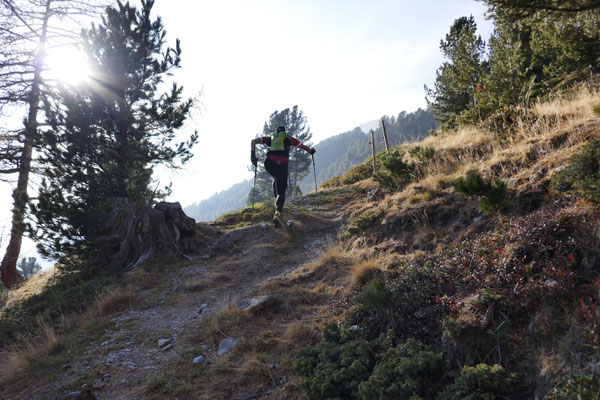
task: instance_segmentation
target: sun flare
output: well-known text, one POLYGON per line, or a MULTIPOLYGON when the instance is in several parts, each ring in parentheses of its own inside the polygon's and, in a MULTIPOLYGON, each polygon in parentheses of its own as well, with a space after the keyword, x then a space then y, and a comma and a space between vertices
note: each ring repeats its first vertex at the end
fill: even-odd
POLYGON ((69 45, 54 48, 48 52, 45 61, 49 74, 56 80, 66 84, 76 85, 88 79, 90 75, 90 68, 81 52, 75 46, 69 45))

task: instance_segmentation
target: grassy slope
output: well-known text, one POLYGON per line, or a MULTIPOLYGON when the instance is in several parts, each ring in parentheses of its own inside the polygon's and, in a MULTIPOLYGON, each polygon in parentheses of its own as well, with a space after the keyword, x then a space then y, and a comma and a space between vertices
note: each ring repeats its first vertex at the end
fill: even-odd
MULTIPOLYGON (((435 156, 419 181, 409 183, 401 190, 387 192, 381 188, 371 196, 378 185, 369 178, 369 161, 329 184, 330 188, 306 197, 289 210, 288 216, 305 223, 293 226, 273 239, 245 237, 221 254, 199 264, 208 275, 196 277, 195 263, 167 262, 168 266, 137 274, 99 300, 95 308, 60 332, 46 327, 43 347, 29 339, 29 352, 4 352, 14 367, 5 370, 0 381, 0 393, 9 398, 26 398, 32 393, 59 396, 86 383, 90 386, 107 371, 97 364, 84 374, 74 366, 58 375, 56 371, 66 365, 77 366, 114 330, 110 322, 125 312, 156 310, 168 313, 202 304, 210 293, 238 290, 246 296, 273 295, 277 300, 275 305, 258 313, 241 312, 232 306, 239 297, 225 299, 203 318, 186 326, 181 345, 169 356, 161 357, 158 371, 139 375, 139 381, 126 386, 108 382, 99 393, 136 395, 145 398, 253 398, 299 398, 299 379, 293 367, 294 354, 301 346, 319 343, 322 326, 332 320, 346 326, 358 324, 364 337, 374 337, 384 328, 393 327, 401 340, 413 337, 436 348, 450 346, 455 366, 502 363, 510 372, 520 372, 525 382, 521 398, 547 393, 559 377, 576 372, 591 372, 598 363, 597 340, 590 336, 590 321, 580 316, 589 297, 597 296, 598 265, 600 261, 600 223, 596 209, 572 196, 561 196, 549 190, 549 180, 588 139, 598 135, 600 119, 592 110, 600 101, 598 92, 583 90, 524 111, 515 130, 501 140, 483 127, 473 127, 427 139, 418 145, 435 147, 435 156), (479 215, 476 202, 455 193, 449 183, 474 168, 484 176, 498 176, 509 183, 509 208, 474 222, 479 215), (373 276, 380 276, 395 294, 388 312, 382 314, 360 306, 354 300, 373 276), (219 340, 231 335, 243 339, 230 356, 218 357, 213 352, 219 340), (180 279, 185 295, 174 293, 161 276, 180 279), (208 361, 197 369, 191 366, 190 357, 203 352, 208 361), (232 276, 251 265, 253 269, 232 284, 232 276)), ((247 210, 226 215, 210 226, 199 225, 206 237, 215 242, 221 233, 249 225, 250 217, 247 210)), ((259 206, 255 221, 266 220, 271 211, 269 206, 259 206)), ((148 325, 122 327, 125 338, 148 325)), ((109 372, 115 377, 120 371, 114 365, 109 372)), ((165 332, 148 332, 153 339, 165 332)))

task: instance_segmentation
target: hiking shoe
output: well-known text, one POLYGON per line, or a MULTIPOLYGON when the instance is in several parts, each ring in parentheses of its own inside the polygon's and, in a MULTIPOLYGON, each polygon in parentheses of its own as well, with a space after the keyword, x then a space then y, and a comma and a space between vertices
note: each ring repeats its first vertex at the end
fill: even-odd
POLYGON ((274 224, 281 224, 280 213, 280 211, 276 211, 274 216, 272 220, 274 224))

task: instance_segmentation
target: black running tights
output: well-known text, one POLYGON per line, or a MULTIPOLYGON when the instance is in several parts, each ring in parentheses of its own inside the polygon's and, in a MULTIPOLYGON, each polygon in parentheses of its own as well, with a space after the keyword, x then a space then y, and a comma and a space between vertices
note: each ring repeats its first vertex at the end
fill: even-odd
POLYGON ((277 210, 281 212, 285 201, 285 194, 287 189, 288 167, 287 163, 281 165, 274 162, 268 159, 266 159, 264 163, 265 168, 268 173, 274 178, 274 193, 277 198, 276 203, 277 210))

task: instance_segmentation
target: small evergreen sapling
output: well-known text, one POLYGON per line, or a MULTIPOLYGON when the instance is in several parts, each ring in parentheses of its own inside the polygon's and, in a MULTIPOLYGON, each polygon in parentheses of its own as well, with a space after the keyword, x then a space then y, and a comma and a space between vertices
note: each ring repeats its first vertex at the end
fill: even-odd
POLYGON ((486 214, 499 210, 505 206, 507 195, 507 187, 506 183, 496 176, 492 184, 492 180, 486 182, 477 171, 471 171, 466 178, 461 177, 454 181, 452 185, 458 193, 462 194, 468 197, 479 196, 479 209, 486 214))

